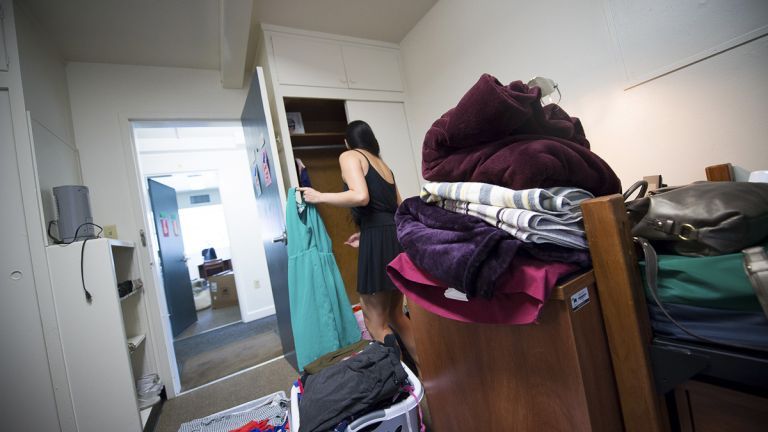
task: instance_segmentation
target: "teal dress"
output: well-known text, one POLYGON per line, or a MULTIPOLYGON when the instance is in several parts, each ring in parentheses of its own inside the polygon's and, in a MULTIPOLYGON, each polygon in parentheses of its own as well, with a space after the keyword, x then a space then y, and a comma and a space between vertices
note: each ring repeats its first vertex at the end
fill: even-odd
POLYGON ((332 245, 322 220, 314 205, 305 203, 297 204, 295 198, 295 188, 290 188, 286 208, 286 226, 288 241, 288 283, 291 320, 299 370, 322 355, 361 340, 361 334, 349 302, 339 270, 332 251, 332 245))

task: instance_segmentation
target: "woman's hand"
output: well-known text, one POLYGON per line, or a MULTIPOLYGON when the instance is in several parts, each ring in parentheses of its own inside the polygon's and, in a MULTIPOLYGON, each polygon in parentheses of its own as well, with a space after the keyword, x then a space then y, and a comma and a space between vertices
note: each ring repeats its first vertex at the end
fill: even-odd
POLYGON ((358 232, 353 234, 343 243, 352 247, 357 248, 359 247, 360 232, 358 232))
POLYGON ((302 192, 304 201, 309 203, 316 204, 323 202, 323 193, 316 190, 310 187, 300 187, 296 189, 301 192, 302 192))

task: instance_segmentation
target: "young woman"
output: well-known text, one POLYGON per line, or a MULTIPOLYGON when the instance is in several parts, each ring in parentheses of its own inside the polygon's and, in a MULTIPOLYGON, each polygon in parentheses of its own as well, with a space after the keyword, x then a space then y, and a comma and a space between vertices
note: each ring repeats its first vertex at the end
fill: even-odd
POLYGON ((358 120, 348 124, 346 131, 346 144, 349 149, 340 155, 339 161, 346 191, 338 193, 325 193, 309 188, 300 188, 307 203, 321 203, 350 208, 354 219, 361 231, 351 236, 346 244, 359 248, 357 289, 360 295, 366 326, 375 340, 382 341, 387 334, 391 333, 390 324, 398 333, 410 355, 416 357, 409 319, 403 314, 403 297, 390 280, 386 272, 386 267, 402 250, 397 239, 394 214, 401 200, 392 171, 380 157, 379 145, 370 127, 366 122, 358 120))

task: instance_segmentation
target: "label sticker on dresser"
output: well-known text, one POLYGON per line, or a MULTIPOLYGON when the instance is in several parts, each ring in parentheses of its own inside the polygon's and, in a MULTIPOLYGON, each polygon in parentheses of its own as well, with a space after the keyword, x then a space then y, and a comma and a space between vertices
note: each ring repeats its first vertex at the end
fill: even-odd
POLYGON ((589 291, 587 286, 574 294, 570 297, 572 310, 576 311, 581 308, 589 302, 589 291))

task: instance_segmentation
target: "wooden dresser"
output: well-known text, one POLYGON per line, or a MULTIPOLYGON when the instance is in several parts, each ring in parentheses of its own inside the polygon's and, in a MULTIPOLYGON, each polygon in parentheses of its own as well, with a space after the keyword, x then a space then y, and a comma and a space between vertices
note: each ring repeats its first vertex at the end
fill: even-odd
POLYGON ((464 323, 447 319, 428 312, 413 302, 409 303, 417 347, 421 360, 421 373, 433 428, 439 432, 476 430, 499 431, 622 431, 622 421, 607 342, 593 275, 590 271, 557 287, 542 310, 538 324, 519 326, 464 323), (584 288, 589 292, 589 302, 574 311, 571 298, 584 288))

